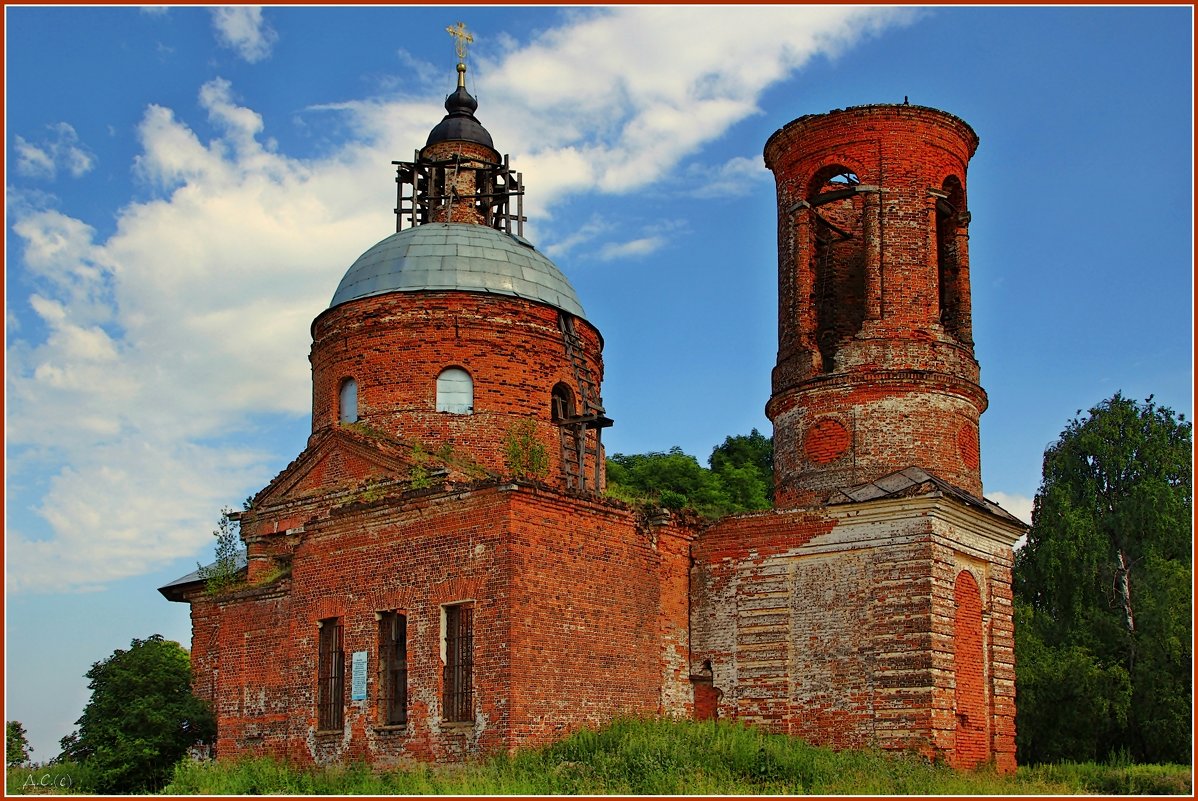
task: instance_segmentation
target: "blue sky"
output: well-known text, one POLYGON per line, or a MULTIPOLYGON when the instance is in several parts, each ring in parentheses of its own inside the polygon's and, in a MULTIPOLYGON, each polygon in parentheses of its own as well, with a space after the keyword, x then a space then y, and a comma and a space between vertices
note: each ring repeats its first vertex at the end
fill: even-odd
POLYGON ((969 174, 975 348, 992 405, 981 420, 985 493, 1025 516, 1038 486, 1041 456, 1072 416, 1121 390, 1192 415, 1193 165, 1192 11, 1189 7, 903 8, 766 6, 710 8, 6 8, 6 718, 24 721, 40 759, 52 758, 88 698, 83 672, 131 639, 157 633, 189 643, 188 608, 164 601, 154 589, 210 559, 218 511, 256 492, 303 448, 310 424, 309 327, 356 256, 393 230, 393 159, 408 159, 442 116, 456 61, 446 26, 462 19, 474 33, 468 85, 480 102, 477 115, 526 179, 529 237, 564 270, 606 341, 605 405, 617 424, 604 436, 610 453, 682 448, 703 460, 726 435, 771 430, 763 412, 776 350, 775 190, 760 155, 767 136, 795 117, 858 104, 903 101, 945 109, 971 123, 982 139, 969 174))

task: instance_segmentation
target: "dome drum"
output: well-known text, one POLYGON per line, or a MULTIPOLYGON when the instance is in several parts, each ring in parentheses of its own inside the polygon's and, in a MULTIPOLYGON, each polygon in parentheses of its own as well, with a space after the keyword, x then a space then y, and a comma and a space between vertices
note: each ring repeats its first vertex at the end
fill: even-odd
MULTIPOLYGON (((557 309, 511 296, 449 290, 381 293, 339 305, 321 315, 314 323, 311 357, 313 380, 313 434, 340 423, 339 407, 342 383, 351 378, 357 383, 357 423, 391 438, 420 443, 433 450, 449 444, 454 452, 495 473, 506 473, 504 440, 527 420, 534 421, 535 437, 549 455, 549 476, 563 476, 559 425, 555 420, 554 390, 563 385, 577 389, 577 380, 564 348, 557 309), (470 379, 472 396, 467 413, 439 411, 439 377, 448 370, 462 370, 470 379)), ((575 319, 574 330, 586 370, 600 382, 603 370, 600 333, 586 321, 575 319)))

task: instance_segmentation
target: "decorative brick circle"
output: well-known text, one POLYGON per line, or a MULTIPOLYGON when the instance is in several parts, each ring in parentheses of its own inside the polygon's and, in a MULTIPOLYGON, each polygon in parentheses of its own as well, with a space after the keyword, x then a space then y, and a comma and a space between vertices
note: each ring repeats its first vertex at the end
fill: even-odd
POLYGON ((977 469, 980 463, 979 435, 976 427, 967 422, 961 425, 957 433, 957 445, 963 463, 970 469, 977 469))
POLYGON ((804 449, 808 458, 816 464, 826 464, 835 460, 847 452, 851 443, 851 435, 842 423, 832 418, 824 417, 814 422, 807 430, 804 440, 804 449))

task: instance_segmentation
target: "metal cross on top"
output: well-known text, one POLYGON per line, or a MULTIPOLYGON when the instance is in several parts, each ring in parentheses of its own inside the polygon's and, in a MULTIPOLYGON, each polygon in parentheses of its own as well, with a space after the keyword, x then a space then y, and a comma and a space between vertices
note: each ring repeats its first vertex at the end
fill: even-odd
POLYGON ((460 62, 464 62, 467 55, 467 45, 473 42, 473 35, 467 32, 464 22, 459 22, 454 25, 449 26, 445 29, 455 40, 455 44, 456 54, 460 62))

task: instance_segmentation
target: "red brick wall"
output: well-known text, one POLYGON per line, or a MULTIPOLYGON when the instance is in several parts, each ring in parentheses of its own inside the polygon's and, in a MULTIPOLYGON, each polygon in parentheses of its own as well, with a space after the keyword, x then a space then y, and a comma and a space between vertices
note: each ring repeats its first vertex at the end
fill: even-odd
POLYGON ((982 628, 982 602, 977 582, 967 570, 958 574, 954 587, 956 610, 954 621, 954 694, 956 725, 952 764, 956 767, 970 769, 988 761, 991 756, 989 749, 989 711, 985 689, 985 671, 982 628))
POLYGON ((271 534, 271 508, 257 508, 244 523, 276 556, 290 548, 291 577, 234 595, 221 603, 194 599, 196 688, 217 698, 220 756, 271 753, 306 762, 367 759, 385 764, 408 758, 456 761, 476 755, 549 741, 583 724, 600 724, 619 714, 685 714, 689 711, 685 579, 689 563, 689 533, 673 526, 650 528, 622 507, 526 486, 500 485, 438 494, 418 493, 364 501, 342 491, 274 505, 279 513, 304 520, 302 533, 271 534), (316 732, 317 622, 330 617, 342 622, 347 673, 353 651, 368 652, 368 699, 351 702, 346 678, 344 731, 333 735, 316 732), (442 716, 441 605, 465 601, 474 607, 474 724, 445 723, 442 716), (377 612, 398 610, 408 615, 409 723, 401 729, 379 725, 377 612))
POLYGON ((934 607, 932 648, 936 664, 943 668, 938 675, 933 713, 936 743, 947 753, 957 750, 959 701, 956 675, 959 658, 959 577, 966 572, 977 586, 980 606, 980 632, 982 670, 981 703, 966 710, 972 722, 980 717, 985 737, 983 761, 992 761, 1000 772, 1015 771, 1015 671, 1011 580, 1012 552, 993 543, 979 549, 976 540, 971 545, 950 528, 939 531, 934 557, 934 607))
POLYGON ((1003 771, 1014 770, 1013 691, 1009 548, 1005 557, 996 544, 944 522, 964 513, 955 505, 926 499, 916 501, 883 501, 817 510, 768 513, 724 520, 700 534, 693 546, 691 656, 694 673, 710 661, 713 687, 723 692, 718 715, 737 719, 838 748, 878 747, 913 752, 967 766, 991 760, 1003 771), (969 649, 968 664, 981 671, 983 685, 964 685, 964 700, 981 736, 957 739, 958 684, 953 679, 964 650, 969 649), (985 608, 976 587, 965 630, 957 617, 957 576, 965 564, 987 578, 985 608))
MULTIPOLYGON (((385 763, 408 757, 453 760, 504 747, 509 733, 505 699, 509 681, 508 553, 503 546, 507 515, 507 497, 493 490, 450 501, 425 496, 399 505, 392 499, 337 507, 313 498, 303 535, 293 537, 291 577, 265 588, 245 591, 218 605, 218 752, 222 757, 266 752, 307 762, 367 758, 385 763), (474 678, 476 726, 444 724, 441 712, 441 605, 464 601, 474 602, 474 678), (409 724, 399 730, 380 726, 378 703, 378 625, 374 613, 399 610, 408 614, 409 688, 409 724), (344 732, 335 735, 316 733, 317 622, 338 617, 343 625, 346 671, 344 732), (351 702, 348 672, 353 651, 368 652, 368 699, 351 702)), ((211 681, 210 657, 197 669, 196 684, 201 688, 211 681)), ((197 609, 212 603, 195 601, 197 609)))
POLYGON ((519 493, 513 506, 511 544, 513 558, 511 600, 513 626, 508 647, 512 654, 511 715, 514 741, 529 745, 549 742, 582 725, 598 726, 621 714, 685 714, 689 685, 686 661, 686 588, 676 580, 686 576, 689 560, 685 539, 638 525, 632 512, 555 495, 519 493))
MULTIPOLYGON (((559 429, 551 420, 551 393, 559 381, 571 386, 577 403, 580 391, 565 352, 556 308, 519 299, 478 293, 425 291, 393 293, 359 299, 326 311, 313 322, 313 432, 337 424, 340 385, 349 376, 358 382, 358 419, 366 426, 433 451, 449 444, 454 453, 497 473, 505 473, 503 442, 507 433, 525 420, 535 421, 537 436, 550 457, 550 482, 562 482, 559 429), (462 415, 436 411, 436 378, 447 367, 463 367, 472 377, 474 388, 474 414, 462 415)), ((603 378, 602 339, 594 327, 580 319, 575 330, 583 339, 586 361, 597 383, 603 378)))
POLYGON ((781 508, 821 503, 836 487, 861 483, 916 464, 975 494, 981 495, 980 466, 976 444, 977 420, 987 404, 968 332, 969 290, 966 217, 942 218, 937 233, 937 190, 949 185, 960 212, 965 213, 965 173, 978 139, 965 122, 935 109, 905 105, 860 107, 799 118, 772 135, 765 148, 766 165, 776 174, 779 217, 779 352, 768 413, 775 426, 776 501, 781 508), (819 195, 848 185, 826 183, 831 173, 853 173, 859 190, 845 199, 820 204, 819 195), (941 295, 954 306, 941 320, 941 295), (828 438, 832 428, 843 428, 847 436, 828 438), (952 291, 941 292, 940 281, 953 281, 952 291))

